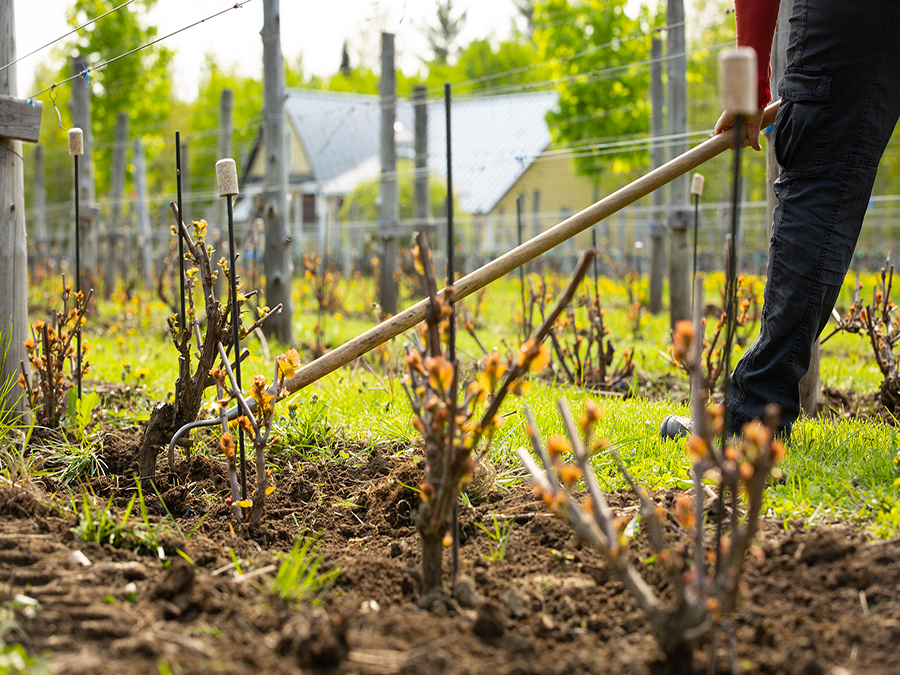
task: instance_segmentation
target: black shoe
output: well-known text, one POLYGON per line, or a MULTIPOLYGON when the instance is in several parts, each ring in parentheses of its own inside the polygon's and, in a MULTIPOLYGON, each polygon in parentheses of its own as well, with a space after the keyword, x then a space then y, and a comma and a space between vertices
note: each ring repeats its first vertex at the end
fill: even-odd
POLYGON ((693 419, 689 417, 678 415, 668 415, 662 422, 660 429, 660 434, 663 439, 675 439, 690 436, 693 432, 693 419))

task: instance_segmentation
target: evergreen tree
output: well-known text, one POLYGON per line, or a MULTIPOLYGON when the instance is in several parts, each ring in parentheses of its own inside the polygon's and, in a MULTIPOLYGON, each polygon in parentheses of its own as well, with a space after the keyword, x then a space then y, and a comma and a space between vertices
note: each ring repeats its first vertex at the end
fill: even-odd
POLYGON ((439 64, 447 64, 451 54, 451 50, 465 23, 467 15, 465 11, 457 17, 453 19, 453 0, 447 0, 443 2, 436 0, 437 9, 436 14, 439 26, 427 28, 427 38, 434 54, 434 61, 439 64))

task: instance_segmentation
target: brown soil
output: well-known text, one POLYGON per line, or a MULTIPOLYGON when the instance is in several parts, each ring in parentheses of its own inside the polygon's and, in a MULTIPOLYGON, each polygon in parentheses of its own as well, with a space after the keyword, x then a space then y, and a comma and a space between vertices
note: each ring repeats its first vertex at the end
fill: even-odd
MULTIPOLYGON (((34 654, 45 653, 50 672, 98 675, 128 673, 425 673, 706 673, 711 641, 703 639, 681 663, 666 663, 632 598, 608 574, 601 556, 577 545, 567 524, 544 514, 525 484, 507 492, 492 490, 478 507, 461 507, 460 585, 453 595, 422 598, 417 585, 418 547, 413 515, 423 468, 413 449, 396 448, 348 449, 351 461, 280 458, 263 528, 253 532, 234 532, 226 503, 227 477, 223 463, 199 454, 179 465, 180 480, 169 475, 162 457, 156 470, 165 507, 151 490, 144 501, 156 523, 172 516, 162 543, 165 556, 85 542, 73 536, 76 519, 46 495, 60 486, 2 487, 0 495, 0 565, 5 600, 21 593, 41 603, 36 612, 16 609, 19 632, 11 635, 34 654), (304 533, 320 533, 321 570, 340 568, 336 584, 318 605, 285 603, 267 591, 280 557, 304 533), (486 560, 492 541, 476 524, 492 525, 494 513, 514 522, 505 558, 494 562, 486 560), (85 567, 69 559, 77 549, 92 563, 85 567), (177 531, 194 534, 185 543, 177 531), (137 586, 130 602, 127 584, 137 586), (232 550, 243 574, 235 572, 232 550)), ((900 540, 871 543, 840 522, 812 530, 768 521, 764 526, 763 558, 747 561, 745 598, 731 617, 739 666, 746 673, 896 673, 900 620, 900 540)), ((100 504, 125 505, 134 493, 137 437, 110 433, 104 441, 104 458, 112 473, 90 485, 100 504)), ((610 495, 613 510, 630 517, 636 507, 628 494, 610 495)), ((716 673, 731 672, 727 650, 722 640, 716 673)), ((632 546, 635 561, 647 554, 642 536, 632 546)), ((643 570, 648 583, 660 584, 651 564, 643 570)))

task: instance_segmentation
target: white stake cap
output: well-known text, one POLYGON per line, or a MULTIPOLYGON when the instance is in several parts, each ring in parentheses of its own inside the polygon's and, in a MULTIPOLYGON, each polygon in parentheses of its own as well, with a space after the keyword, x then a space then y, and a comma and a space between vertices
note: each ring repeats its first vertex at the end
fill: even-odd
POLYGON ((68 130, 68 151, 70 156, 83 155, 83 132, 81 128, 75 127, 68 130))
POLYGON ((227 158, 216 161, 216 174, 218 189, 220 197, 239 194, 238 181, 235 159, 227 158))
POLYGON ((690 194, 694 196, 701 196, 703 191, 705 179, 703 175, 699 173, 694 173, 692 179, 690 194))
POLYGON ((746 115, 758 112, 757 80, 757 56, 755 50, 750 47, 738 47, 734 49, 722 50, 719 55, 719 80, 723 110, 735 115, 746 115))

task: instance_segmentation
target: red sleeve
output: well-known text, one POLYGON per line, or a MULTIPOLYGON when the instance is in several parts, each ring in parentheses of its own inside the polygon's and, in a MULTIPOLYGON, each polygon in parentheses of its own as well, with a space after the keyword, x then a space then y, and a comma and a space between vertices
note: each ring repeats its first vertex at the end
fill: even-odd
POLYGON ((736 20, 737 46, 750 46, 756 50, 758 61, 758 94, 759 108, 763 109, 772 98, 770 85, 771 73, 771 54, 774 34, 778 16, 780 0, 734 0, 736 20))

